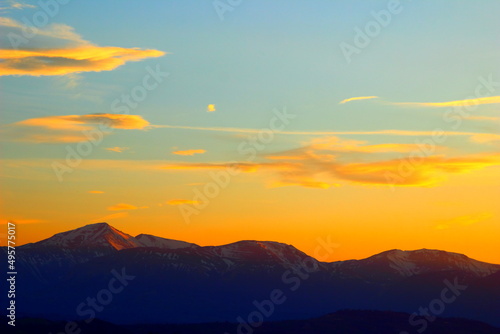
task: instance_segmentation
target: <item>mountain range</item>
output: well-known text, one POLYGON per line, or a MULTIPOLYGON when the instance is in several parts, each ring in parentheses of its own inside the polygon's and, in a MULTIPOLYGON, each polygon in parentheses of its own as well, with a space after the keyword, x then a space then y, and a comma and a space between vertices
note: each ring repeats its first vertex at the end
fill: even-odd
POLYGON ((17 247, 18 260, 17 300, 19 316, 37 317, 56 321, 70 319, 79 319, 89 323, 95 318, 118 324, 141 324, 223 322, 245 323, 251 326, 256 317, 265 321, 278 321, 315 318, 343 309, 375 310, 416 313, 407 323, 413 323, 415 331, 426 322, 431 328, 433 316, 462 317, 485 322, 500 327, 500 265, 481 262, 461 254, 425 249, 411 251, 391 250, 364 259, 332 262, 320 262, 290 245, 269 241, 245 240, 221 246, 206 246, 144 234, 133 236, 124 233, 105 223, 97 223, 57 234, 45 240, 17 247))

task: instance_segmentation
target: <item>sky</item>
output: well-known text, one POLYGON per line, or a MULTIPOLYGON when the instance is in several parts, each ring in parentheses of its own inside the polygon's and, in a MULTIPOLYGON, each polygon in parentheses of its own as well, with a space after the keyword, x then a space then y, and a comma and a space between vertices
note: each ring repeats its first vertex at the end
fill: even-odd
MULTIPOLYGON (((2 1, 0 5, 0 126, 1 224, 17 222, 17 245, 37 241, 66 230, 104 221, 130 235, 144 233, 206 245, 218 245, 247 239, 276 241, 291 244, 310 255, 325 239, 336 246, 327 261, 364 258, 389 249, 438 249, 461 253, 482 261, 499 263, 500 210, 497 202, 500 191, 500 48, 499 1, 484 0, 480 6, 470 1, 262 1, 137 1, 2 1)), ((6 231, 0 233, 1 245, 6 244, 6 231)))

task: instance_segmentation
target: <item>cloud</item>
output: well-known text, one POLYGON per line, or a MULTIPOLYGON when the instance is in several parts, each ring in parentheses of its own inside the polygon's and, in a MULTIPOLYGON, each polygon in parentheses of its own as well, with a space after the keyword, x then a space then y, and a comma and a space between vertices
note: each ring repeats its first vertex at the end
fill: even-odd
POLYGON ((96 114, 78 115, 54 116, 50 116, 46 117, 29 119, 15 123, 12 125, 39 127, 55 130, 69 130, 73 131, 90 130, 92 127, 86 125, 94 125, 98 124, 117 129, 143 129, 149 126, 151 124, 138 115, 117 114, 97 113, 96 114))
MULTIPOLYGON (((204 173, 208 171, 219 171, 234 175, 245 173, 264 178, 267 185, 272 187, 293 186, 321 189, 325 189, 347 184, 366 186, 385 186, 426 187, 439 185, 452 175, 475 172, 493 166, 500 166, 500 153, 495 151, 476 154, 457 155, 456 151, 440 147, 431 155, 413 144, 389 143, 372 144, 364 141, 328 137, 322 138, 314 138, 294 149, 265 155, 258 155, 254 162, 198 162, 194 163, 180 162, 167 162, 160 160, 130 160, 88 159, 79 168, 86 170, 111 170, 139 173, 147 172, 190 173, 204 173)), ((55 162, 65 163, 64 159, 57 160, 47 159, 30 160, 8 159, 3 161, 2 174, 8 177, 19 177, 19 171, 36 171, 35 176, 51 180, 54 176, 50 165, 55 162)))
POLYGON ((443 181, 447 175, 469 172, 487 167, 500 165, 500 154, 496 153, 489 154, 481 154, 447 158, 443 156, 431 156, 418 158, 418 163, 413 164, 406 158, 362 163, 349 163, 337 165, 332 165, 332 174, 338 178, 361 184, 400 186, 430 186, 435 185, 443 181))
POLYGON ((54 24, 42 29, 38 28, 34 37, 29 41, 30 48, 23 48, 22 45, 29 42, 23 36, 23 31, 31 29, 19 22, 9 18, 1 18, 0 25, 7 29, 2 45, 9 45, 13 47, 0 49, 0 75, 15 75, 48 76, 66 75, 75 73, 109 71, 113 70, 130 61, 138 61, 150 58, 164 56, 165 52, 152 49, 127 48, 108 46, 98 46, 84 40, 74 32, 73 28, 66 25, 54 24), (18 36, 16 40, 13 36, 18 36))
POLYGON ((175 163, 167 165, 162 166, 161 169, 166 170, 190 171, 205 170, 225 170, 231 173, 243 172, 248 173, 256 172, 260 169, 271 170, 289 170, 294 168, 294 163, 273 163, 275 162, 257 163, 242 162, 226 163, 222 162, 220 163, 175 163))
POLYGON ((6 1, 5 0, 7 6, 3 7, 0 7, 0 12, 3 12, 8 11, 13 9, 20 10, 27 8, 36 8, 36 6, 31 4, 27 4, 22 2, 10 0, 6 1))
POLYGON ((167 204, 170 205, 174 206, 178 205, 191 204, 198 204, 199 202, 199 201, 183 199, 175 199, 167 201, 167 204))
MULTIPOLYGON (((53 23, 46 26, 41 29, 31 26, 27 26, 22 23, 10 18, 4 17, 0 17, 0 27, 6 30, 4 34, 4 39, 9 43, 2 43, 2 45, 9 45, 13 46, 13 42, 28 42, 37 46, 44 44, 61 47, 66 46, 88 45, 92 45, 90 42, 83 40, 81 36, 74 31, 73 27, 63 24, 53 23), (22 40, 27 31, 30 35, 31 39, 26 41, 22 40)), ((14 47, 13 47, 13 49, 19 49, 14 47)))
POLYGON ((485 121, 489 121, 498 122, 500 121, 500 117, 486 116, 468 116, 463 118, 470 120, 485 121))
MULTIPOLYGON (((385 130, 363 131, 362 130, 344 131, 306 131, 280 130, 272 131, 276 134, 286 135, 313 136, 346 135, 365 135, 369 136, 374 135, 401 136, 436 136, 436 131, 403 130, 390 129, 385 130)), ((262 133, 263 129, 224 127, 203 127, 193 126, 171 125, 151 125, 151 128, 156 128, 179 129, 201 131, 226 132, 233 133, 258 134, 262 133)), ((452 131, 444 131, 438 133, 439 135, 450 136, 468 136, 481 135, 485 133, 452 131)))
POLYGON ((114 219, 123 218, 128 216, 130 214, 127 212, 118 212, 120 213, 109 214, 111 215, 106 215, 102 217, 94 219, 90 222, 99 222, 108 221, 114 219))
POLYGON ((207 151, 203 149, 191 149, 189 150, 181 150, 172 152, 172 154, 186 156, 192 156, 196 154, 203 154, 207 151))
POLYGON ((121 153, 129 149, 129 147, 112 147, 108 148, 105 148, 105 150, 111 151, 119 153, 121 153))
POLYGON ((56 83, 57 87, 60 88, 67 90, 72 90, 76 88, 77 87, 79 87, 83 79, 83 76, 78 74, 72 73, 74 74, 69 74, 62 76, 58 77, 56 83))
MULTIPOLYGON (((313 188, 327 189, 332 186, 338 186, 340 181, 361 185, 408 186, 414 186, 423 187, 436 185, 445 180, 448 175, 470 172, 492 166, 500 166, 500 153, 485 153, 470 155, 449 157, 444 155, 426 155, 417 145, 392 143, 385 144, 369 145, 362 141, 344 140, 333 137, 326 137, 313 139, 303 147, 262 157, 268 161, 257 162, 223 163, 179 163, 162 166, 163 170, 180 171, 220 170, 247 172, 272 172, 275 176, 270 186, 283 186, 292 185, 313 188), (403 153, 408 153, 408 158, 388 158, 385 154, 403 153)), ((444 147, 439 149, 435 152, 444 151, 444 147)))
POLYGON ((377 96, 364 96, 360 97, 354 97, 342 100, 339 104, 344 104, 353 101, 369 99, 374 99, 379 97, 377 96))
POLYGON ((327 137, 324 137, 313 139, 307 148, 311 150, 322 150, 336 152, 348 152, 371 153, 386 153, 391 152, 408 153, 419 149, 418 144, 410 144, 392 143, 369 145, 364 145, 368 142, 357 140, 347 140, 334 136, 327 137))
POLYGON ((490 212, 483 212, 481 213, 472 214, 468 215, 465 215, 446 220, 441 220, 438 224, 434 226, 436 229, 442 230, 451 228, 456 227, 465 226, 469 226, 489 219, 493 217, 493 214, 490 212))
MULTIPOLYGON (((417 144, 389 143, 370 145, 365 141, 358 140, 344 139, 334 136, 327 136, 325 137, 315 138, 311 140, 304 146, 297 149, 271 154, 264 157, 271 160, 290 161, 298 160, 307 161, 313 159, 320 160, 325 162, 343 158, 347 158, 351 157, 355 154, 368 154, 403 153, 408 153, 420 151, 421 147, 417 144)), ((444 148, 436 145, 434 147, 434 151, 440 151, 444 148)))
POLYGON ((326 189, 330 188, 331 186, 336 187, 341 186, 337 183, 330 183, 319 181, 309 179, 306 177, 302 178, 288 179, 285 179, 279 180, 271 184, 271 187, 295 186, 299 186, 307 188, 326 189))
POLYGON ((491 142, 500 141, 500 134, 478 134, 471 137, 471 141, 477 143, 487 143, 491 142))
POLYGON ((93 194, 102 194, 106 192, 103 191, 99 191, 96 190, 92 191, 88 191, 88 193, 93 194))
POLYGON ((212 112, 216 111, 215 105, 213 104, 209 104, 207 107, 207 112, 212 112))
POLYGON ((3 126, 0 131, 6 134, 3 138, 8 138, 13 141, 20 141, 40 143, 65 143, 89 141, 88 131, 97 130, 102 135, 107 133, 105 130, 96 128, 104 126, 109 128, 130 130, 134 129, 139 130, 149 129, 150 123, 138 115, 113 114, 103 113, 98 114, 51 116, 28 119, 3 126))
POLYGON ((140 209, 139 208, 139 207, 129 204, 124 203, 121 203, 111 206, 108 207, 107 210, 112 211, 132 210, 140 209))
POLYGON ((494 96, 490 97, 486 97, 470 99, 442 102, 405 102, 393 103, 391 104, 400 105, 414 106, 427 107, 449 107, 468 106, 488 104, 496 104, 500 103, 500 96, 494 96))

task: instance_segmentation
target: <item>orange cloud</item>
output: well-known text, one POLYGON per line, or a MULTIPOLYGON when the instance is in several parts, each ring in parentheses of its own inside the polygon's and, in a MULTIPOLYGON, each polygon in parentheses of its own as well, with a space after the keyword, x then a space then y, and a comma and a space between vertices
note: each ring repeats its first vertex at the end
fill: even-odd
POLYGON ((167 201, 167 204, 170 205, 174 206, 176 205, 193 204, 197 204, 200 202, 198 201, 193 200, 179 199, 173 199, 175 200, 171 200, 167 201))
MULTIPOLYGON (((338 186, 339 180, 362 185, 413 186, 431 186, 445 180, 447 175, 468 172, 492 166, 500 165, 500 153, 486 153, 463 156, 449 157, 442 155, 429 155, 421 151, 420 147, 415 144, 388 143, 369 145, 365 141, 340 139, 336 137, 315 138, 300 148, 270 155, 263 158, 270 160, 279 160, 279 162, 227 163, 182 163, 163 166, 161 169, 185 171, 234 169, 244 172, 260 172, 270 171, 277 173, 277 180, 272 181, 271 186, 275 187, 293 185, 305 187, 325 189, 332 186, 338 186), (388 159, 379 155, 388 153, 408 153, 409 158, 388 159)), ((444 151, 444 147, 438 147, 436 151, 444 151)))
POLYGON ((360 100, 371 99, 378 98, 378 96, 364 96, 360 97, 354 97, 342 100, 339 104, 344 104, 348 102, 360 100))
POLYGON ((491 104, 495 104, 500 103, 500 96, 493 96, 491 97, 486 97, 470 99, 442 102, 433 103, 429 102, 412 102, 394 103, 392 104, 401 105, 415 106, 430 107, 452 107, 467 106, 474 105, 491 104))
POLYGON ((79 117, 80 122, 92 124, 102 124, 109 127, 113 128, 122 129, 145 129, 151 124, 138 115, 116 114, 103 113, 99 114, 91 114, 80 116, 76 116, 79 117))
POLYGON ((115 47, 86 46, 70 49, 60 49, 29 51, 18 50, 0 49, 0 57, 3 61, 0 64, 0 75, 4 76, 9 75, 53 76, 58 75, 65 75, 73 73, 90 72, 110 71, 124 64, 129 61, 139 61, 147 58, 163 56, 166 53, 156 50, 143 50, 136 48, 130 49, 115 47))
POLYGON ((121 203, 111 206, 108 207, 107 210, 112 211, 130 210, 134 210, 139 209, 138 207, 130 204, 122 203, 121 203))
POLYGON ((192 156, 195 154, 202 154, 206 152, 206 150, 202 149, 192 149, 190 150, 181 150, 172 152, 172 154, 186 156, 192 156))
POLYGON ((151 124, 138 115, 99 113, 98 114, 76 115, 51 116, 29 119, 10 124, 3 127, 2 131, 7 133, 6 137, 11 140, 41 143, 51 143, 55 142, 64 143, 88 141, 87 131, 94 129, 103 135, 108 134, 103 130, 97 130, 97 126, 103 126, 111 128, 128 130, 135 129, 140 130, 147 129, 151 124))
POLYGON ((119 153, 121 153, 129 149, 128 147, 112 147, 108 148, 105 148, 105 150, 111 151, 119 153))
POLYGON ((93 194, 102 194, 106 192, 102 191, 88 191, 88 193, 93 194))
POLYGON ((130 214, 127 212, 118 212, 120 213, 116 213, 108 215, 98 218, 92 220, 91 222, 99 222, 108 221, 114 219, 123 218, 128 216, 130 214))
POLYGON ((434 156, 414 158, 414 163, 409 159, 398 159, 365 163, 351 163, 333 166, 332 171, 337 177, 357 183, 380 185, 403 186, 426 186, 433 185, 443 180, 447 174, 463 173, 488 167, 500 165, 500 154, 496 153, 491 153, 449 158, 441 156, 434 156))
POLYGON ((472 138, 470 138, 472 142, 481 143, 485 143, 497 141, 500 141, 500 134, 479 134, 475 135, 470 137, 472 138))
MULTIPOLYGON (((175 173, 179 172, 227 171, 231 176, 240 173, 254 173, 259 176, 265 176, 266 182, 272 186, 296 186, 323 189, 345 183, 368 186, 372 185, 391 186, 412 186, 423 187, 436 185, 446 180, 449 175, 478 171, 493 166, 500 166, 500 152, 450 156, 448 151, 442 148, 438 155, 429 155, 419 150, 408 152, 407 157, 397 158, 386 156, 387 152, 399 153, 405 151, 406 147, 398 151, 401 147, 383 146, 391 143, 373 145, 369 145, 364 142, 345 140, 340 141, 330 138, 322 140, 311 141, 296 149, 278 153, 268 156, 259 156, 257 162, 234 162, 174 163, 166 164, 161 160, 105 160, 87 159, 80 168, 87 170, 116 170, 134 172, 164 172, 175 173), (359 147, 373 147, 365 150, 359 154, 359 147)), ((50 167, 54 160, 49 159, 21 160, 4 160, 3 173, 9 175, 19 173, 19 169, 36 170, 53 172, 50 167)), ((45 177, 43 173, 38 177, 45 177)))
POLYGON ((294 168, 294 164, 290 163, 256 163, 236 162, 234 163, 187 163, 171 164, 162 166, 161 169, 168 170, 181 170, 185 171, 208 170, 225 170, 237 172, 247 172, 245 173, 255 172, 260 169, 281 170, 289 170, 294 168))
POLYGON ((11 0, 10 0, 6 2, 7 6, 5 7, 0 7, 0 12, 3 11, 7 11, 13 9, 21 10, 27 8, 36 8, 36 6, 35 5, 27 4, 22 2, 11 0))
POLYGON ((272 183, 271 187, 295 186, 299 186, 309 188, 323 189, 327 189, 333 186, 337 187, 341 185, 334 183, 330 183, 319 181, 313 180, 309 178, 305 177, 297 177, 294 179, 286 179, 277 181, 273 183, 272 183))
POLYGON ((323 150, 339 152, 373 153, 379 153, 398 152, 400 153, 411 152, 420 148, 415 144, 407 144, 391 143, 371 145, 364 145, 367 141, 349 140, 341 139, 332 135, 331 137, 324 137, 313 139, 308 147, 309 149, 316 150, 323 150))
POLYGON ((489 219, 494 216, 490 211, 481 213, 466 215, 461 216, 446 220, 441 221, 434 227, 437 229, 442 230, 454 227, 465 226, 469 226, 489 219))
MULTIPOLYGON (((20 48, 6 49, 0 49, 0 75, 15 75, 48 76, 66 75, 74 73, 108 71, 113 70, 129 61, 138 61, 149 58, 164 56, 165 52, 151 49, 127 48, 107 46, 101 47, 84 40, 69 27, 64 25, 53 25, 47 28, 40 29, 36 37, 45 39, 48 44, 44 43, 45 47, 25 49, 20 48)), ((29 29, 22 24, 12 19, 0 20, 0 25, 12 30, 29 29)))
MULTIPOLYGON (((284 135, 297 135, 301 136, 306 135, 317 136, 340 135, 376 135, 399 136, 432 136, 436 135, 436 131, 408 130, 402 130, 388 129, 386 130, 360 131, 355 130, 353 131, 306 131, 280 130, 274 131, 274 133, 284 135)), ((254 134, 258 134, 262 132, 262 129, 242 128, 220 127, 205 127, 193 126, 171 125, 151 125, 152 128, 182 129, 186 130, 205 131, 222 132, 246 134, 247 133, 254 134)), ((446 131, 438 134, 445 136, 467 136, 480 135, 484 133, 470 132, 450 131, 446 131)))

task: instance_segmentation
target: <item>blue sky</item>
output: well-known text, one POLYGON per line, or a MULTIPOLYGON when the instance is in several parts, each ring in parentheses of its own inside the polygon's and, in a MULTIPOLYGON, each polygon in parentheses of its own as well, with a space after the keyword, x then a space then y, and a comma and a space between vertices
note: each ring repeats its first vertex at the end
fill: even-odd
MULTIPOLYGON (((109 213, 114 204, 125 203, 137 208, 112 217, 117 224, 131 224, 144 218, 152 221, 151 233, 168 229, 180 239, 192 235, 204 241, 206 230, 184 225, 177 206, 164 204, 170 200, 192 200, 192 184, 207 184, 209 171, 229 162, 243 159, 238 148, 249 134, 241 131, 218 131, 222 128, 259 130, 268 127, 275 111, 285 109, 296 117, 284 129, 292 133, 277 133, 252 162, 259 172, 246 174, 234 180, 228 190, 212 201, 210 207, 226 204, 225 210, 206 209, 196 219, 221 230, 219 243, 242 237, 246 230, 233 223, 248 211, 248 203, 255 203, 251 210, 273 219, 278 226, 303 214, 285 208, 300 207, 305 196, 316 211, 312 223, 298 222, 270 233, 261 225, 249 230, 257 237, 277 239, 285 229, 294 239, 309 226, 309 234, 327 233, 328 226, 339 235, 349 230, 329 225, 331 203, 346 200, 337 218, 364 224, 366 218, 351 212, 359 198, 372 198, 384 207, 374 216, 377 223, 392 212, 395 201, 402 210, 414 210, 415 198, 428 197, 434 203, 447 194, 443 201, 466 203, 467 198, 453 199, 453 194, 476 176, 484 194, 493 194, 498 170, 498 99, 500 86, 488 91, 482 88, 492 100, 477 100, 476 89, 485 80, 500 81, 499 1, 400 1, 398 14, 391 14, 390 22, 348 61, 343 54, 341 42, 355 46, 356 31, 375 23, 373 13, 387 12, 392 1, 243 1, 220 18, 212 1, 73 1, 61 6, 59 11, 22 50, 50 52, 63 45, 62 63, 71 48, 92 49, 96 53, 84 61, 94 62, 107 47, 117 47, 122 54, 137 52, 136 57, 110 69, 91 68, 54 75, 31 66, 30 57, 22 58, 23 72, 10 59, 11 45, 2 37, 2 111, 0 122, 3 139, 0 147, 5 168, 3 174, 5 219, 35 222, 49 233, 70 225, 82 225, 109 213), (115 117, 112 102, 141 84, 150 67, 170 73, 122 122, 149 121, 148 127, 115 123, 101 142, 63 182, 58 182, 49 164, 65 160, 68 145, 75 148, 80 139, 67 139, 79 127, 96 127, 91 114, 105 114, 105 118, 115 117), (442 148, 425 157, 426 164, 417 168, 418 177, 404 182, 394 195, 380 180, 380 173, 397 171, 396 162, 407 159, 416 140, 426 140, 435 128, 451 132, 442 148), (455 128, 443 118, 453 108, 426 104, 459 101, 476 98, 477 107, 455 128), (420 131, 423 135, 337 134, 332 132, 377 131, 385 130, 420 131), (314 151, 322 164, 308 160, 299 166, 297 161, 314 151), (83 203, 89 210, 80 218, 74 212, 83 203), (102 167, 114 160, 123 162, 123 167, 102 167), (204 150, 192 155, 178 155, 175 151, 204 150), (345 98, 377 96, 339 104, 345 98), (159 173, 153 166, 167 165, 169 172, 159 173), (53 127, 59 122, 68 128, 64 134, 53 127), (37 203, 26 213, 21 203, 37 203), (190 127, 194 129, 164 128, 164 125, 190 127), (90 199, 87 191, 103 191, 90 199), (215 104, 215 112, 207 112, 208 104, 215 104), (284 213, 282 218, 270 212, 274 209, 284 213), (50 140, 40 140, 40 135, 55 136, 50 140), (72 35, 69 39, 61 38, 61 32, 72 35), (477 139, 474 134, 489 134, 477 139), (215 220, 227 222, 219 226, 215 220)), ((478 234, 498 232, 498 214, 489 199, 477 198, 456 211, 440 207, 421 208, 435 213, 418 219, 437 221, 477 216, 493 225, 486 228, 475 227, 478 234)), ((31 19, 41 8, 33 2, 25 2, 22 9, 13 8, 14 1, 4 1, 2 30, 19 33, 25 18, 31 19)), ((426 246, 400 236, 402 244, 410 240, 416 247, 457 248, 455 244, 441 244, 434 229, 435 241, 426 246)), ((463 227, 457 231, 456 241, 472 233, 463 227)), ((429 223, 430 228, 458 224, 429 223)), ((385 249, 386 243, 364 250, 385 249)))

